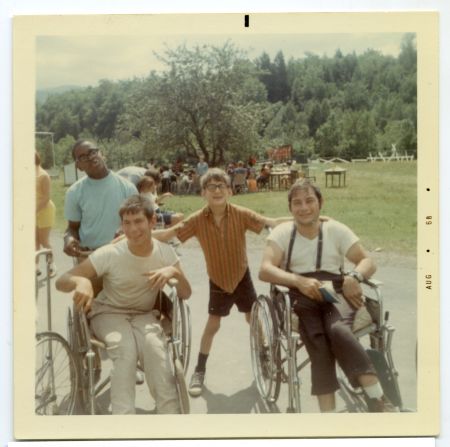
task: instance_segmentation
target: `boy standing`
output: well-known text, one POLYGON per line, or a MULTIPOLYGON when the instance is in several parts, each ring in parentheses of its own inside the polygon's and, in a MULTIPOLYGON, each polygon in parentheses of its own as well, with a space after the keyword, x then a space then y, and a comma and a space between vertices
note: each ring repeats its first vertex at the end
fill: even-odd
POLYGON ((204 253, 210 284, 209 316, 201 340, 198 362, 190 382, 189 392, 192 397, 201 395, 206 369, 206 362, 211 349, 213 339, 220 327, 221 318, 228 315, 233 304, 237 305, 239 311, 245 314, 245 319, 249 323, 251 307, 256 298, 256 292, 249 271, 247 258, 245 233, 248 229, 259 234, 265 225, 273 227, 288 219, 284 218, 274 219, 265 217, 245 208, 229 203, 229 199, 232 194, 230 178, 224 171, 216 168, 211 168, 200 179, 201 195, 207 200, 207 205, 176 226, 166 231, 165 237, 177 236, 181 243, 194 236, 198 239, 204 253))

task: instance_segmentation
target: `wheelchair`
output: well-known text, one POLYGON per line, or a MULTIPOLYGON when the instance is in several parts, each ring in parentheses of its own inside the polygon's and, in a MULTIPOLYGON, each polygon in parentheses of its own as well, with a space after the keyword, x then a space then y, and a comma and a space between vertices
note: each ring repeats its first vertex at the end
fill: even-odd
MULTIPOLYGON (((94 337, 90 330, 87 318, 84 312, 78 311, 74 305, 68 312, 67 319, 70 349, 75 355, 79 379, 76 394, 77 413, 93 415, 102 413, 98 400, 99 396, 105 391, 110 384, 110 376, 101 380, 102 372, 102 359, 106 354, 106 345, 94 337)), ((185 375, 188 368, 191 348, 191 330, 190 309, 183 299, 178 298, 176 291, 177 280, 171 279, 169 283, 169 294, 160 291, 155 307, 153 311, 160 321, 167 338, 167 344, 170 354, 172 374, 174 378, 182 414, 188 414, 190 410, 188 391, 185 379, 185 375)), ((142 366, 137 362, 137 370, 143 372, 142 366)))
MULTIPOLYGON (((288 402, 287 413, 301 413, 301 405, 300 391, 301 383, 299 373, 310 363, 298 330, 298 318, 291 306, 287 287, 270 284, 270 296, 260 295, 252 306, 250 325, 250 340, 252 367, 255 380, 260 395, 270 405, 275 403, 279 397, 282 382, 288 384, 288 402)), ((398 411, 409 411, 403 407, 398 380, 398 373, 395 368, 392 352, 393 335, 395 330, 389 323, 389 312, 384 312, 383 299, 380 288, 381 282, 372 280, 362 283, 365 306, 357 312, 353 329, 355 336, 367 346, 366 350, 375 368, 385 395, 398 411)), ((368 405, 362 388, 352 386, 338 365, 337 375, 340 388, 339 392, 344 402, 344 412, 368 412, 368 405)))
POLYGON ((46 277, 40 280, 36 274, 36 304, 38 299, 39 289, 42 285, 46 288, 47 328, 44 332, 36 333, 35 360, 35 414, 40 415, 72 415, 75 409, 76 395, 79 383, 79 379, 76 356, 66 340, 59 334, 52 330, 51 297, 51 284, 50 269, 52 254, 51 249, 44 249, 36 252, 36 259, 39 263, 40 258, 45 258, 46 268, 46 277))

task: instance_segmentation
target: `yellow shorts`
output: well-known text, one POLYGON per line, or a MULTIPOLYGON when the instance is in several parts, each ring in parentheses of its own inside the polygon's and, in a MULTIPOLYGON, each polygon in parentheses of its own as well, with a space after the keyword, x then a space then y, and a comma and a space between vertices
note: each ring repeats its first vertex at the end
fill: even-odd
POLYGON ((39 212, 36 217, 36 224, 37 228, 41 229, 45 228, 49 228, 53 227, 55 220, 55 211, 56 209, 54 203, 50 200, 46 207, 39 212))

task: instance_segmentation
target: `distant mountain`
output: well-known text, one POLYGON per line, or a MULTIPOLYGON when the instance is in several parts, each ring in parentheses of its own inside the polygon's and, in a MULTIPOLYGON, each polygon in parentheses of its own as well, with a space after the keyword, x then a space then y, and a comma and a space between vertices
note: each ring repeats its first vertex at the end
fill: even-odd
POLYGON ((37 90, 36 93, 36 98, 37 102, 41 104, 45 102, 49 96, 57 94, 65 93, 65 92, 73 90, 77 90, 87 88, 82 86, 76 85, 63 85, 65 86, 60 86, 52 88, 42 89, 37 90))

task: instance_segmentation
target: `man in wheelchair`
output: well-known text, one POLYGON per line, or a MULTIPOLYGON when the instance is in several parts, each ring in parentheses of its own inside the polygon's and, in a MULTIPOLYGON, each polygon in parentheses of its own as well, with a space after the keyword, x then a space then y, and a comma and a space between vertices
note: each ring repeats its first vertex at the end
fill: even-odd
POLYGON ((172 277, 177 280, 177 294, 182 299, 188 299, 191 293, 191 288, 180 266, 179 260, 171 247, 152 238, 152 230, 155 224, 155 218, 151 203, 146 197, 135 195, 125 200, 119 211, 125 238, 116 243, 103 246, 90 255, 87 259, 64 274, 56 281, 56 289, 66 292, 75 292, 73 298, 78 310, 88 312, 90 325, 96 337, 105 343, 108 354, 113 363, 111 378, 111 401, 113 414, 135 414, 135 389, 136 367, 138 359, 143 367, 150 392, 155 399, 157 412, 168 414, 180 413, 177 391, 170 368, 170 361, 165 336, 158 320, 152 312, 158 293, 172 277), (103 289, 95 299, 90 279, 96 276, 103 276, 103 289))
POLYGON ((339 389, 335 365, 336 360, 353 386, 361 386, 365 393, 369 411, 374 412, 396 411, 385 397, 374 368, 365 350, 353 333, 352 326, 356 311, 364 305, 360 283, 372 276, 376 269, 374 262, 369 257, 356 236, 348 227, 334 220, 320 221, 319 216, 323 201, 319 188, 305 180, 300 180, 293 185, 288 194, 289 209, 294 218, 294 223, 288 222, 278 225, 269 236, 263 258, 259 276, 261 280, 288 287, 292 306, 299 319, 299 331, 311 361, 312 394, 317 396, 320 410, 324 412, 335 412, 335 391, 339 389), (344 257, 354 265, 354 270, 344 277, 343 272, 344 257), (322 292, 325 281, 331 281, 334 289, 331 294, 333 298, 322 292))

